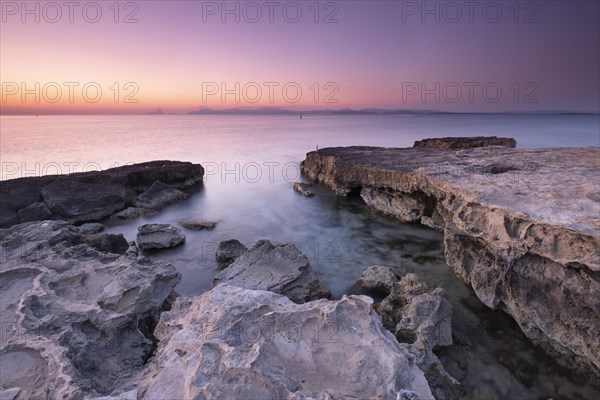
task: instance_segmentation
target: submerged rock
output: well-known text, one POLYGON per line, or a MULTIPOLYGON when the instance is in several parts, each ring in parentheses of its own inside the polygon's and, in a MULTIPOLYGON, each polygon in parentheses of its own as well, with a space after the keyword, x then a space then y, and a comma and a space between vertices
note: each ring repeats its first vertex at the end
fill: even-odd
POLYGON ((294 302, 301 303, 321 298, 331 298, 331 293, 318 279, 309 263, 308 259, 298 250, 294 244, 273 244, 267 240, 261 240, 246 252, 240 256, 228 267, 215 276, 213 286, 225 283, 256 290, 266 290, 285 295, 294 302))
POLYGON ((185 228, 192 230, 211 230, 215 228, 217 224, 217 222, 192 219, 185 219, 177 221, 185 228))
POLYGON ((479 299, 490 308, 503 310, 512 316, 530 339, 573 368, 600 376, 600 274, 600 207, 597 178, 600 171, 600 148, 517 149, 494 146, 454 150, 427 148, 396 149, 367 147, 330 148, 308 153, 301 170, 310 179, 323 183, 339 194, 359 193, 369 207, 408 222, 419 222, 444 232, 446 260, 460 278, 471 285, 479 299))
POLYGON ((278 399, 373 398, 395 400, 400 392, 413 391, 419 400, 434 400, 423 373, 416 365, 411 355, 397 343, 393 336, 382 327, 380 319, 372 310, 370 298, 363 296, 345 296, 339 301, 319 300, 300 305, 292 302, 284 296, 266 291, 249 289, 223 283, 198 298, 177 299, 171 311, 163 313, 155 333, 159 341, 156 356, 138 385, 138 399, 180 399, 185 392, 185 398, 225 398, 278 399))
POLYGON ((48 221, 22 224, 0 231, 0 244, 3 257, 0 266, 0 313, 3 330, 1 337, 0 362, 2 397, 22 399, 79 399, 107 395, 137 374, 153 353, 156 341, 152 334, 153 328, 180 278, 179 274, 172 265, 162 262, 138 261, 129 257, 97 251, 88 246, 77 228, 63 221, 48 221))
POLYGON ((136 241, 139 247, 144 250, 153 249, 161 249, 178 246, 185 241, 185 234, 178 228, 169 224, 146 224, 138 227, 138 231, 136 241))
POLYGON ((398 275, 388 267, 384 266, 370 266, 362 273, 356 284, 361 290, 367 293, 372 292, 379 294, 387 295, 391 292, 394 282, 397 282, 399 279, 398 275))
POLYGON ((314 196, 314 194, 310 189, 310 185, 305 183, 297 182, 296 181, 293 185, 293 189, 297 192, 301 194, 306 197, 310 197, 314 196))
POLYGON ((224 268, 228 266, 232 263, 240 256, 245 253, 249 249, 236 239, 232 239, 230 240, 223 241, 218 244, 215 255, 220 268, 224 268))

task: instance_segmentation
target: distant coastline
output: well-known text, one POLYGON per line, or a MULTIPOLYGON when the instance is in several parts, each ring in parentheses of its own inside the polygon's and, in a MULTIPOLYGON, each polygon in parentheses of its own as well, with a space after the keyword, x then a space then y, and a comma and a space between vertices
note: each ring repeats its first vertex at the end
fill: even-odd
POLYGON ((450 114, 465 115, 469 115, 473 114, 480 115, 547 115, 600 115, 599 113, 570 111, 551 110, 533 111, 485 112, 454 112, 438 110, 402 109, 385 109, 375 108, 353 109, 349 108, 337 109, 301 110, 294 110, 279 108, 262 107, 260 108, 234 108, 219 110, 208 108, 204 108, 186 113, 186 115, 301 115, 395 115, 408 115, 412 116, 441 114, 446 115, 450 114))
POLYGON ((510 111, 490 112, 458 112, 429 109, 395 109, 373 108, 351 109, 353 108, 331 109, 303 110, 296 110, 274 107, 268 107, 246 108, 245 107, 222 109, 215 109, 203 107, 197 110, 186 112, 167 112, 160 108, 144 112, 145 111, 125 113, 102 113, 53 112, 45 113, 41 112, 37 113, 28 112, 16 113, 3 113, 0 108, 0 116, 34 116, 97 115, 150 115, 154 116, 173 115, 252 115, 311 116, 345 116, 356 115, 391 116, 396 115, 400 116, 453 115, 589 115, 600 116, 600 112, 553 110, 510 111))

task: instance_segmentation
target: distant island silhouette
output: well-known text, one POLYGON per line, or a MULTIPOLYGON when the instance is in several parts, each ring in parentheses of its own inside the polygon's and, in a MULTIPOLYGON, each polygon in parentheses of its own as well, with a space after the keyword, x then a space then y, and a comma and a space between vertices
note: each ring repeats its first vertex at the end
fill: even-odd
POLYGON ((373 108, 353 109, 349 108, 335 109, 301 110, 292 110, 283 108, 271 107, 243 108, 213 109, 206 107, 201 107, 200 109, 185 113, 188 115, 293 115, 297 116, 318 115, 401 115, 414 116, 436 114, 585 114, 596 115, 595 113, 583 112, 553 110, 508 112, 458 112, 444 111, 432 109, 395 109, 373 108))

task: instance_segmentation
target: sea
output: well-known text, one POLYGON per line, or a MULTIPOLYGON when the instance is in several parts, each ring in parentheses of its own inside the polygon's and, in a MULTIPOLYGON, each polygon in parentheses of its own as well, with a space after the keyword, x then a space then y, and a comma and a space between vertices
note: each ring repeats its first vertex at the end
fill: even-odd
POLYGON ((364 146, 409 147, 417 140, 433 137, 460 136, 499 136, 516 138, 518 148, 600 146, 600 116, 580 114, 427 114, 418 115, 304 115, 303 119, 295 115, 144 115, 0 116, 0 159, 2 180, 34 176, 98 170, 152 160, 179 160, 202 164, 205 169, 204 184, 188 200, 170 207, 158 214, 107 227, 107 231, 124 234, 128 240, 134 240, 138 226, 146 223, 173 223, 186 217, 218 222, 216 228, 209 231, 186 231, 186 243, 178 248, 149 253, 147 257, 170 261, 183 276, 176 289, 181 296, 198 296, 212 287, 212 280, 218 271, 214 253, 219 241, 235 238, 248 246, 264 238, 279 243, 294 243, 307 257, 321 280, 329 287, 336 298, 355 292, 354 284, 366 266, 387 265, 401 275, 412 272, 431 285, 445 288, 453 307, 453 346, 436 351, 447 371, 464 385, 470 399, 595 399, 600 383, 573 372, 568 365, 562 365, 527 340, 513 320, 504 312, 490 310, 479 301, 469 286, 457 278, 445 262, 442 234, 419 225, 402 223, 371 210, 357 197, 343 198, 320 186, 314 187, 315 197, 305 198, 292 190, 293 182, 304 180, 299 167, 307 152, 326 147, 360 145, 364 146))

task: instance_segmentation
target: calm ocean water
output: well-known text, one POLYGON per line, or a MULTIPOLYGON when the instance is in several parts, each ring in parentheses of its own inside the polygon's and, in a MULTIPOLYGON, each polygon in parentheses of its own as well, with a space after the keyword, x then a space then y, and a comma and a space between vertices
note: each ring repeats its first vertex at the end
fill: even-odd
POLYGON ((299 179, 299 164, 307 152, 319 147, 359 145, 408 147, 416 140, 429 137, 493 135, 515 137, 520 147, 600 146, 600 117, 596 115, 436 115, 418 117, 392 116, 306 116, 302 119, 292 116, 53 116, 0 118, 0 143, 1 179, 109 168, 130 163, 162 159, 189 161, 203 164, 206 171, 204 187, 187 201, 173 206, 158 215, 107 228, 112 232, 121 232, 132 241, 138 225, 150 222, 176 223, 178 219, 191 217, 217 221, 219 226, 213 231, 198 232, 186 231, 187 242, 179 248, 155 253, 150 257, 170 260, 182 274, 182 281, 177 289, 181 295, 196 295, 208 290, 217 271, 213 252, 218 241, 235 238, 249 245, 264 238, 279 242, 293 242, 303 251, 324 283, 338 296, 348 293, 361 272, 369 265, 388 265, 399 273, 414 272, 429 283, 446 288, 454 307, 453 331, 456 345, 439 353, 446 368, 463 383, 474 398, 595 398, 590 384, 561 367, 525 339, 514 322, 502 312, 495 312, 483 307, 469 288, 456 278, 444 260, 441 234, 420 226, 396 222, 371 211, 358 199, 338 198, 325 189, 316 187, 317 196, 308 200, 292 191, 292 183, 299 179))

